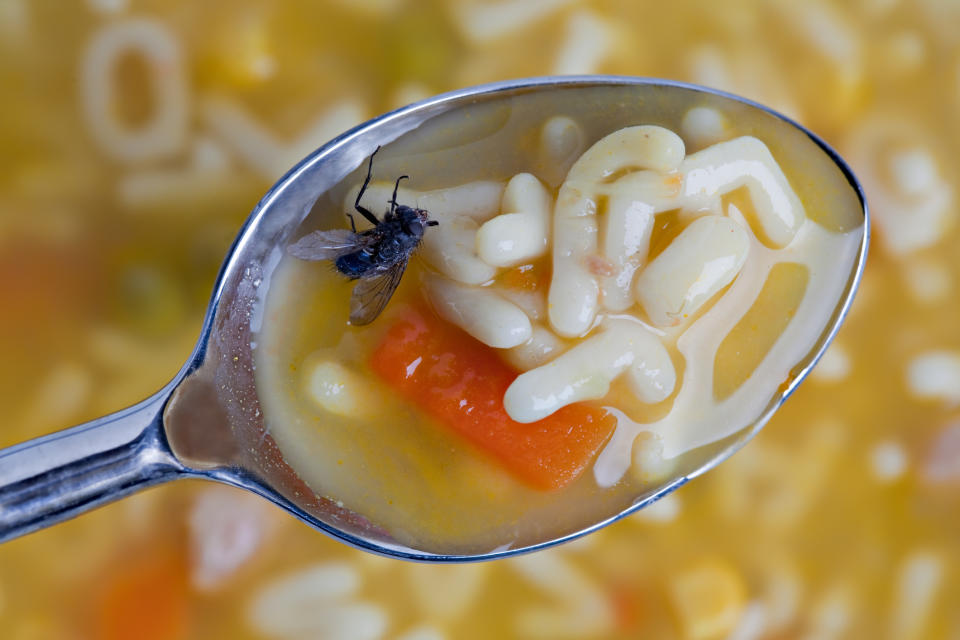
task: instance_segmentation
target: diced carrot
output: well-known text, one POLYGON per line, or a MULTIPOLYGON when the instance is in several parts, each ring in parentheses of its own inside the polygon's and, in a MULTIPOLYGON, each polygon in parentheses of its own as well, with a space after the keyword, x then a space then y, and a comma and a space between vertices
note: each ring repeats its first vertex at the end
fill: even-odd
POLYGON ((569 405, 540 421, 528 424, 512 421, 503 407, 503 395, 517 374, 490 349, 457 329, 424 313, 411 311, 389 330, 371 357, 371 367, 377 375, 408 400, 439 421, 493 456, 518 478, 536 488, 555 489, 567 485, 580 475, 612 433, 617 419, 604 409, 586 404, 569 405))
POLYGON ((622 632, 635 632, 643 620, 643 608, 646 599, 640 588, 635 585, 619 581, 614 581, 608 587, 609 595, 614 613, 617 627, 622 632))
POLYGON ((111 577, 99 601, 96 638, 100 640, 180 640, 187 636, 188 598, 184 561, 168 551, 157 554, 138 558, 121 568, 111 577))

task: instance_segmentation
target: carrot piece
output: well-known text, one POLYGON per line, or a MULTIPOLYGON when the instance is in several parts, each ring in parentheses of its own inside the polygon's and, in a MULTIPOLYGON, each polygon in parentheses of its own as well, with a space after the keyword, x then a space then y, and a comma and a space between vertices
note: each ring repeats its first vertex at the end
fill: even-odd
POLYGON ((97 632, 94 637, 100 640, 179 640, 187 636, 188 599, 185 569, 182 560, 169 553, 163 553, 137 559, 121 568, 108 582, 100 600, 97 620, 97 632))
POLYGON ((423 313, 413 311, 400 319, 386 334, 372 355, 370 362, 373 371, 400 394, 434 418, 492 455, 519 479, 536 488, 555 489, 565 486, 578 477, 610 436, 616 424, 616 418, 604 409, 584 404, 569 405, 540 421, 528 424, 512 421, 503 407, 502 399, 507 388, 518 374, 499 359, 493 351, 457 329, 423 313))
POLYGON ((635 636, 638 629, 644 620, 644 605, 649 600, 649 596, 642 592, 638 586, 633 584, 615 580, 608 587, 609 598, 611 602, 617 629, 627 633, 633 632, 635 636))

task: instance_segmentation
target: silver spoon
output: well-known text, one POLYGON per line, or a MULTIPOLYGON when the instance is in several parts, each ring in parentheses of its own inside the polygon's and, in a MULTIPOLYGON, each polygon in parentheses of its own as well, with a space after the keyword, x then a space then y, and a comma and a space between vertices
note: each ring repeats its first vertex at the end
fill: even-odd
POLYGON ((255 207, 230 250, 218 278, 196 348, 179 373, 156 394, 128 409, 0 451, 0 543, 46 527, 150 486, 183 477, 204 478, 247 489, 279 505, 308 524, 354 547, 398 558, 423 561, 458 562, 498 558, 548 547, 587 534, 646 506, 723 461, 755 435, 813 368, 844 320, 863 272, 869 237, 869 217, 862 191, 849 167, 826 143, 802 126, 761 105, 720 91, 665 80, 607 76, 525 78, 447 93, 376 118, 325 144, 286 174, 255 207), (505 546, 471 555, 451 555, 403 546, 359 516, 319 497, 296 477, 264 430, 252 371, 252 344, 265 288, 283 250, 318 198, 363 164, 378 145, 385 146, 434 119, 477 104, 502 103, 531 92, 587 92, 614 88, 624 100, 618 107, 665 92, 695 92, 742 110, 759 110, 806 134, 841 171, 863 208, 863 239, 843 297, 818 343, 795 369, 795 375, 751 426, 713 446, 705 457, 642 495, 627 508, 589 526, 518 547, 505 546))

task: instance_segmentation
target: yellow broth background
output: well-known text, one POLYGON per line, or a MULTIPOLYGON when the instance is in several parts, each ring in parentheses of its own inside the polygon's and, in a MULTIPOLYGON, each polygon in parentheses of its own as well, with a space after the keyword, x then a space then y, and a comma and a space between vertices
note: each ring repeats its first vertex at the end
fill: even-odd
POLYGON ((960 632, 960 259, 957 253, 956 148, 960 140, 960 4, 946 0, 751 1, 662 3, 607 0, 236 2, 143 2, 112 0, 60 3, 1 0, 0 7, 0 446, 7 446, 132 404, 165 383, 190 353, 220 260, 245 216, 268 186, 303 155, 353 124, 421 97, 480 82, 547 73, 610 73, 670 77, 728 89, 785 111, 825 137, 853 162, 878 218, 866 277, 852 315, 819 369, 754 442, 718 469, 649 510, 569 546, 499 563, 449 567, 414 565, 372 557, 336 544, 253 496, 196 481, 164 486, 0 547, 0 636, 11 639, 112 638, 660 638, 959 638, 960 632), (128 37, 150 53, 115 56, 112 68, 94 64, 105 47, 128 37), (141 132, 161 122, 152 138, 133 145, 123 131, 141 132), (96 87, 98 68, 112 97, 96 87))

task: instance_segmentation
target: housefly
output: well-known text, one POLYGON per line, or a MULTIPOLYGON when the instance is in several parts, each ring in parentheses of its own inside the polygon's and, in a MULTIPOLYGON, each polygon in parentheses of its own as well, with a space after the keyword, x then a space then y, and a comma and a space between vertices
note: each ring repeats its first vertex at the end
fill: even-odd
POLYGON ((312 261, 329 260, 333 262, 338 272, 352 280, 360 280, 354 287, 350 304, 350 322, 354 325, 365 325, 371 323, 385 307, 399 284, 411 255, 419 245, 427 227, 439 225, 438 221, 430 219, 427 210, 397 204, 397 193, 400 181, 409 177, 404 175, 397 178, 388 208, 382 221, 359 203, 371 180, 373 158, 379 147, 370 156, 367 174, 353 207, 374 227, 358 232, 352 214, 347 213, 352 229, 337 229, 311 232, 291 245, 288 250, 294 257, 312 261))

